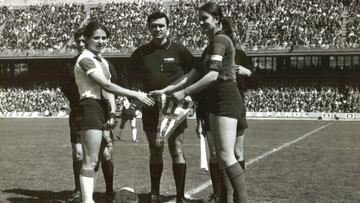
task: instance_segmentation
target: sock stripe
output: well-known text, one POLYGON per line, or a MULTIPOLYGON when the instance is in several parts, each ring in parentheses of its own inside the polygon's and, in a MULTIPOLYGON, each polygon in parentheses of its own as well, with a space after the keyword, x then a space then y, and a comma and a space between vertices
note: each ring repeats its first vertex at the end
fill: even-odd
POLYGON ((80 175, 85 177, 94 178, 95 177, 95 173, 94 170, 87 170, 81 169, 80 171, 80 175))

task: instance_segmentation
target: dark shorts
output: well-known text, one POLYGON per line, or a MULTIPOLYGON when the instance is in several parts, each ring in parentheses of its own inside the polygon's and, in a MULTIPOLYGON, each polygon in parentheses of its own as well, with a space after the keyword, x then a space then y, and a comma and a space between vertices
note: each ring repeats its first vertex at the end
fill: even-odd
POLYGON ((240 94, 236 84, 230 81, 217 81, 214 85, 210 86, 212 91, 209 91, 209 113, 212 113, 218 116, 222 116, 227 117, 234 118, 239 120, 246 116, 246 111, 243 100, 240 94))
POLYGON ((70 139, 71 143, 76 144, 81 143, 80 128, 80 123, 81 117, 79 111, 75 110, 71 110, 69 117, 70 136, 70 139))
POLYGON ((204 132, 209 131, 210 131, 209 113, 208 112, 208 103, 206 99, 202 99, 204 100, 198 100, 197 105, 195 110, 196 112, 196 116, 197 120, 200 120, 201 125, 202 123, 202 128, 204 132))
POLYGON ((121 114, 120 113, 120 118, 125 119, 131 120, 136 117, 136 110, 133 108, 129 108, 127 109, 123 108, 121 114))
MULTIPOLYGON (((238 119, 237 128, 237 132, 242 131, 243 131, 248 128, 248 126, 247 122, 246 117, 241 117, 243 118, 238 119)), ((210 129, 210 125, 209 116, 201 118, 196 118, 199 119, 200 119, 203 126, 202 125, 203 131, 207 132, 205 131, 211 131, 210 129)), ((237 136, 242 136, 243 134, 243 133, 241 134, 237 133, 237 136)))
MULTIPOLYGON (((157 104, 156 103, 153 107, 149 107, 143 108, 142 114, 143 130, 146 132, 157 132, 158 121, 159 117, 159 112, 157 104)), ((187 119, 185 119, 174 131, 172 134, 174 135, 183 133, 184 131, 187 127, 187 119)))
MULTIPOLYGON (((196 109, 196 115, 197 119, 201 121, 203 131, 210 131, 210 125, 208 109, 208 102, 205 100, 200 100, 202 101, 198 101, 196 109)), ((239 117, 237 127, 237 131, 243 131, 248 128, 247 119, 246 121, 246 116, 244 116, 240 118, 239 117)), ((237 134, 237 136, 242 136, 242 134, 237 134)))
POLYGON ((80 102, 80 113, 81 117, 80 122, 80 129, 83 130, 95 129, 102 130, 104 122, 105 123, 106 122, 105 111, 103 106, 101 100, 89 98, 85 98, 87 99, 82 99, 80 102))

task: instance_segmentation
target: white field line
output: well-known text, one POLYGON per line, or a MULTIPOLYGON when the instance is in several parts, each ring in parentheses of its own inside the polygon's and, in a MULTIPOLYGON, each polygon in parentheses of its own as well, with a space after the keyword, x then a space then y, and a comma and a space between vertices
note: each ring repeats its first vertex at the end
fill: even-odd
MULTIPOLYGON (((251 165, 268 156, 289 146, 298 142, 315 133, 333 124, 332 122, 331 122, 314 130, 310 132, 305 134, 298 138, 289 142, 285 143, 282 145, 269 151, 262 154, 261 155, 247 161, 246 164, 247 166, 251 165)), ((195 188, 185 193, 188 198, 190 196, 198 193, 210 186, 212 185, 211 180, 209 180, 207 181, 195 188)), ((174 202, 175 199, 173 199, 169 201, 166 203, 170 203, 174 202)))

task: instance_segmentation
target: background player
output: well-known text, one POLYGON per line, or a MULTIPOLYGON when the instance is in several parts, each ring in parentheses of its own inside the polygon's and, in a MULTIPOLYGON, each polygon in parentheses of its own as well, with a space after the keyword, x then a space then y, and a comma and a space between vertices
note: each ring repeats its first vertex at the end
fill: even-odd
POLYGON ((122 137, 123 130, 127 121, 130 121, 131 130, 132 136, 132 140, 134 143, 138 141, 137 138, 136 118, 139 114, 140 112, 136 109, 134 105, 132 105, 126 97, 123 97, 121 100, 122 105, 121 106, 121 110, 120 117, 121 119, 119 129, 120 129, 117 138, 117 140, 121 141, 123 140, 122 137))
POLYGON ((79 177, 80 169, 82 165, 82 157, 83 159, 80 134, 80 129, 79 122, 80 118, 79 107, 79 98, 80 98, 75 81, 74 70, 74 66, 76 61, 78 57, 81 53, 84 46, 83 29, 79 29, 74 35, 74 39, 78 51, 78 55, 72 59, 72 61, 65 66, 64 71, 61 87, 63 93, 69 102, 70 110, 69 118, 70 136, 71 145, 72 151, 73 169, 75 188, 69 200, 67 201, 79 201, 81 193, 80 192, 80 181, 79 177))

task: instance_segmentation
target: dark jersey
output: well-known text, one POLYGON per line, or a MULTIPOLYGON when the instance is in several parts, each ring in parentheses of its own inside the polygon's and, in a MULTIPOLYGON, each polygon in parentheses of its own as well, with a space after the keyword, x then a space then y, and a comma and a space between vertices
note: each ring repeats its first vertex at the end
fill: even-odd
POLYGON ((202 66, 197 66, 197 71, 202 74, 207 74, 210 70, 220 72, 218 77, 220 80, 227 81, 236 82, 235 63, 235 49, 230 38, 227 35, 219 34, 214 37, 214 42, 207 47, 204 51, 202 57, 203 62, 202 66))
POLYGON ((121 112, 120 117, 124 119, 128 119, 130 120, 136 117, 136 109, 132 106, 128 107, 130 108, 126 108, 124 107, 121 112))
POLYGON ((138 48, 131 56, 126 72, 128 74, 127 80, 123 86, 133 89, 140 89, 146 92, 163 88, 171 84, 186 73, 190 71, 193 65, 193 57, 190 51, 180 44, 174 43, 169 40, 164 44, 159 47, 152 42, 138 48))
MULTIPOLYGON (((238 65, 240 65, 248 69, 253 72, 253 71, 251 68, 248 58, 243 50, 239 49, 236 49, 235 63, 238 65)), ((244 98, 244 94, 249 85, 250 78, 247 76, 238 75, 237 73, 236 78, 237 84, 240 92, 243 98, 244 98)))
POLYGON ((63 93, 69 102, 71 110, 75 110, 78 108, 80 96, 78 90, 78 88, 75 81, 74 68, 76 62, 80 54, 80 53, 75 57, 70 61, 70 62, 65 65, 64 70, 62 81, 60 85, 63 93))

